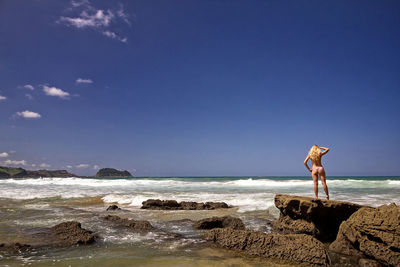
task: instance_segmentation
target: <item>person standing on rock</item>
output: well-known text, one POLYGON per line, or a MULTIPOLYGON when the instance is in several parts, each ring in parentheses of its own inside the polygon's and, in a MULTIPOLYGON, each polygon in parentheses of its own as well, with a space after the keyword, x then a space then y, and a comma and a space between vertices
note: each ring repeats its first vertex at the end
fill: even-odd
POLYGON ((328 188, 326 184, 326 174, 323 166, 322 165, 321 160, 322 156, 329 152, 329 148, 321 147, 315 145, 313 146, 312 146, 304 162, 304 164, 308 170, 312 173, 312 177, 314 182, 314 186, 315 198, 318 199, 318 175, 319 175, 326 195, 326 199, 329 200, 329 197, 328 188), (308 160, 311 159, 312 163, 312 169, 310 169, 308 165, 308 160), (320 150, 322 149, 323 151, 320 150))

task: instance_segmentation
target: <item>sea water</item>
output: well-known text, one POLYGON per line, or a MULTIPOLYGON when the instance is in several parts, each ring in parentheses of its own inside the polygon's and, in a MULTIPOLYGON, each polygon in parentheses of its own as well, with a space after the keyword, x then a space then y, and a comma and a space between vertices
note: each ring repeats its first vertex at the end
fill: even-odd
MULTIPOLYGON (((91 230, 100 236, 100 240, 94 245, 76 248, 49 249, 44 251, 9 256, 0 254, 0 265, 17 266, 27 264, 31 266, 83 266, 113 265, 124 266, 185 266, 189 265, 206 266, 256 266, 265 264, 265 259, 234 254, 229 251, 209 248, 201 237, 202 233, 193 229, 185 219, 197 220, 213 216, 233 215, 242 219, 247 228, 257 231, 270 232, 269 222, 278 217, 280 212, 274 206, 274 194, 289 194, 314 197, 313 182, 310 177, 172 177, 154 178, 143 177, 139 178, 49 178, 27 179, 0 179, 0 243, 8 243, 18 241, 28 243, 30 234, 40 228, 50 227, 67 220, 75 220, 81 222, 83 227, 91 230), (194 201, 198 202, 215 201, 222 201, 235 207, 233 209, 208 211, 156 211, 140 209, 141 203, 148 199, 174 199, 178 201, 194 201), (113 213, 119 216, 139 220, 149 220, 153 226, 165 232, 178 233, 183 237, 172 241, 167 234, 150 232, 146 234, 134 233, 128 230, 116 228, 101 218, 108 214, 105 210, 109 204, 117 204, 124 210, 113 213)), ((332 200, 348 201, 374 207, 395 202, 400 205, 400 177, 328 177, 327 182, 332 200)), ((290 266, 290 264, 272 261, 267 264, 278 266, 290 266)), ((319 197, 324 198, 325 194, 320 183, 319 197)))

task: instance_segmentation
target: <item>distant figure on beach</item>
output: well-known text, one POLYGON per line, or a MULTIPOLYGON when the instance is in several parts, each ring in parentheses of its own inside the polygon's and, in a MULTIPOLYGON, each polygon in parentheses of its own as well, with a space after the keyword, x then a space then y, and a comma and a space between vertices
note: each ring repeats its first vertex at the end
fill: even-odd
POLYGON ((304 162, 304 164, 308 170, 312 173, 312 177, 314 182, 314 186, 315 198, 318 199, 318 175, 319 175, 326 195, 326 199, 329 200, 329 197, 328 188, 326 184, 326 174, 323 166, 322 165, 321 160, 322 156, 329 152, 329 148, 321 147, 315 145, 313 146, 312 146, 304 162), (308 160, 311 159, 312 163, 312 169, 310 169, 308 165, 308 160), (320 150, 322 149, 323 151, 320 150))

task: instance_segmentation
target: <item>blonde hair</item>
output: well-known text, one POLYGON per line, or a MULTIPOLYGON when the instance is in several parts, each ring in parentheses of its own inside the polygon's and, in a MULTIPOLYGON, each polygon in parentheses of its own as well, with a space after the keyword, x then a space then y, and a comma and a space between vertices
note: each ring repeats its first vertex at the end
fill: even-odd
POLYGON ((315 161, 316 160, 319 158, 320 158, 320 147, 316 145, 313 145, 310 150, 309 153, 309 157, 310 155, 311 160, 315 161))

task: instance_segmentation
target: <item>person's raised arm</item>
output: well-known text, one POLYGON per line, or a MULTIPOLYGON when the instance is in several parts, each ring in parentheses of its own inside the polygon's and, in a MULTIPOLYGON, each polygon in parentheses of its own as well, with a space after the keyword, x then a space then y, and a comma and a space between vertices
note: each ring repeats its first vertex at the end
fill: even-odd
POLYGON ((310 159, 310 157, 308 154, 305 160, 304 159, 304 164, 309 171, 311 172, 313 171, 309 168, 308 164, 308 160, 310 159))
POLYGON ((329 152, 330 149, 329 148, 321 147, 320 148, 324 150, 323 152, 322 150, 321 155, 324 155, 329 152))

